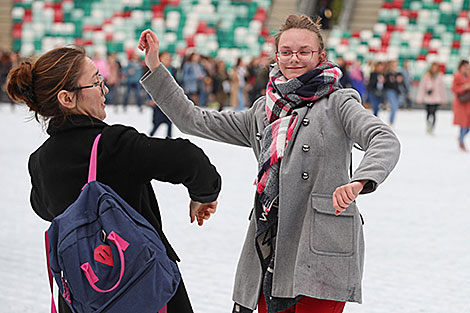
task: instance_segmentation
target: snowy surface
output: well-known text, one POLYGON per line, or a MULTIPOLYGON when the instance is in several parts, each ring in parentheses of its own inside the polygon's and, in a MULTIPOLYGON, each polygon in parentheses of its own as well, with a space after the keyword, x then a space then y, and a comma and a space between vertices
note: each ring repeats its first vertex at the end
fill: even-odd
MULTIPOLYGON (((424 111, 400 111, 397 115, 395 129, 402 143, 402 155, 397 167, 387 181, 373 194, 359 197, 358 203, 365 220, 366 258, 364 281, 364 304, 347 304, 344 313, 419 313, 470 313, 470 154, 459 151, 457 147, 457 127, 452 126, 452 114, 448 111, 439 111, 435 136, 425 135, 424 111)), ((232 307, 231 296, 235 269, 247 226, 254 191, 253 182, 256 175, 256 163, 250 149, 231 146, 193 137, 189 138, 204 149, 223 177, 223 189, 220 195, 218 211, 203 228, 189 223, 188 210, 189 197, 184 187, 155 182, 154 186, 160 205, 166 234, 183 261, 180 266, 196 313, 229 313, 232 307)), ((47 138, 39 124, 34 121, 27 122, 29 114, 23 106, 13 109, 8 105, 0 105, 0 211, 0 313, 21 312, 50 312, 50 299, 43 244, 43 232, 49 225, 35 215, 29 204, 30 183, 27 168, 28 156, 47 138)), ((151 109, 146 107, 142 114, 132 107, 125 113, 108 108, 108 123, 121 123, 133 126, 143 133, 151 129, 151 109)), ((356 151, 353 156, 355 165, 360 161, 360 153, 356 151)), ((167 134, 163 125, 156 136, 167 134)), ((176 130, 176 136, 187 137, 176 130)), ((388 118, 386 111, 381 117, 388 118)))

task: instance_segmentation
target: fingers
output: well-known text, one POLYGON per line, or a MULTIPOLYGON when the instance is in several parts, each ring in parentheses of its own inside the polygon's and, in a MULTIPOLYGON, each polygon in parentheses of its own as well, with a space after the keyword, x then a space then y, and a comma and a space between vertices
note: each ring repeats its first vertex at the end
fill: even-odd
POLYGON ((336 210, 335 215, 338 215, 345 211, 348 206, 355 200, 358 194, 353 188, 353 184, 349 184, 338 187, 333 194, 333 206, 336 210))
POLYGON ((190 222, 193 223, 196 218, 199 209, 201 205, 201 203, 196 201, 190 200, 190 206, 189 204, 190 210, 189 209, 190 215, 190 222))
POLYGON ((144 50, 148 51, 151 47, 154 47, 158 49, 158 45, 159 43, 157 36, 149 29, 142 31, 140 38, 139 39, 138 48, 143 51, 144 50))
POLYGON ((216 201, 209 203, 202 203, 195 201, 191 200, 190 203, 190 220, 192 224, 196 219, 199 226, 203 225, 204 220, 208 220, 211 216, 211 215, 215 213, 218 202, 216 201))

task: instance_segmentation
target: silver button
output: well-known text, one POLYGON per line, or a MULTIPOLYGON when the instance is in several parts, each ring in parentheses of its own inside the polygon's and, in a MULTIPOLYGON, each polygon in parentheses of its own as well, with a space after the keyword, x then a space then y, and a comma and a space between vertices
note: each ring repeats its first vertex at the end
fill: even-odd
POLYGON ((309 102, 311 103, 307 103, 307 107, 309 108, 313 107, 313 102, 309 102))
POLYGON ((302 177, 305 181, 306 180, 309 178, 309 174, 306 172, 305 171, 302 175, 302 177))
POLYGON ((310 150, 310 146, 306 144, 305 143, 302 147, 302 149, 304 152, 308 152, 310 150))
POLYGON ((256 138, 257 140, 261 140, 262 138, 261 134, 260 133, 256 133, 256 138))
POLYGON ((304 118, 302 121, 303 126, 308 126, 310 121, 309 120, 308 118, 304 118))

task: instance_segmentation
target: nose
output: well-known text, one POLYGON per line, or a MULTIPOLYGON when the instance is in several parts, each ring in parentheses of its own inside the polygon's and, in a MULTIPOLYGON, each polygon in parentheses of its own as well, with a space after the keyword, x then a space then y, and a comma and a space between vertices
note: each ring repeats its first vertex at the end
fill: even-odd
POLYGON ((292 53, 292 55, 289 61, 291 61, 291 62, 294 60, 294 56, 296 60, 298 63, 300 60, 298 56, 297 51, 296 53, 292 53))

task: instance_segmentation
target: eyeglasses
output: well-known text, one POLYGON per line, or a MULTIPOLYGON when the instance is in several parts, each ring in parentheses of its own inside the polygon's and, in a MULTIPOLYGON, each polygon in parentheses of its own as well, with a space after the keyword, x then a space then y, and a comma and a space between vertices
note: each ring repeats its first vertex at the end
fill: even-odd
POLYGON ((320 52, 308 49, 303 49, 301 50, 296 51, 282 50, 277 52, 276 54, 278 58, 281 63, 285 63, 289 62, 293 55, 296 55, 299 60, 300 61, 304 62, 308 62, 312 59, 313 53, 320 52))
POLYGON ((104 78, 100 73, 98 76, 99 82, 95 83, 91 85, 88 85, 79 87, 75 87, 70 90, 71 91, 79 90, 87 88, 91 88, 95 87, 100 86, 100 89, 103 96, 105 95, 104 86, 104 78))

